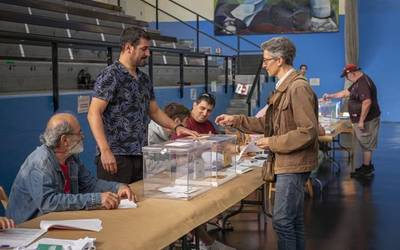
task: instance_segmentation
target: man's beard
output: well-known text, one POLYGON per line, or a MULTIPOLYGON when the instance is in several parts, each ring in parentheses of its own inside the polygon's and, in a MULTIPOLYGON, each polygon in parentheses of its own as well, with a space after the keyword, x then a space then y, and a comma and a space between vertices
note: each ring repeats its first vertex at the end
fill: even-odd
POLYGON ((144 58, 146 59, 141 59, 139 62, 138 67, 146 67, 144 66, 148 65, 148 58, 144 58))
POLYGON ((84 148, 83 144, 83 140, 82 139, 80 140, 71 147, 70 148, 68 154, 68 155, 72 156, 71 155, 79 154, 83 152, 84 148))

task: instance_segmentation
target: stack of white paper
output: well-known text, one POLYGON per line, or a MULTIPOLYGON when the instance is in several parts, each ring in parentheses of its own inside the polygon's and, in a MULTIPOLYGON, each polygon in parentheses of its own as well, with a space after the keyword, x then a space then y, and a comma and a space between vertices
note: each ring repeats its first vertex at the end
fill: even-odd
MULTIPOLYGON (((76 220, 42 220, 40 224, 40 229, 18 228, 9 229, 0 231, 0 248, 20 248, 25 247, 30 244, 35 240, 45 233, 51 228, 66 229, 78 229, 94 231, 99 232, 102 228, 102 224, 101 220, 97 219, 80 219, 76 220)), ((85 239, 74 241, 77 246, 81 246, 83 243, 94 242, 94 239, 85 239)), ((84 249, 82 248, 70 248, 73 249, 84 249)))
POLYGON ((262 167, 265 160, 248 159, 242 161, 236 166, 243 167, 262 167))
POLYGON ((168 196, 176 198, 188 198, 190 195, 191 194, 196 192, 200 190, 200 187, 190 186, 174 185, 176 186, 170 186, 159 188, 159 192, 160 191, 167 194, 168 196))
POLYGON ((46 233, 46 230, 40 229, 17 228, 12 228, 14 229, 1 230, 0 233, 0 243, 1 247, 0 248, 11 248, 9 249, 20 248, 25 247, 45 233, 46 233))
POLYGON ((236 161, 240 161, 242 157, 243 157, 245 153, 255 152, 255 153, 264 151, 263 149, 257 146, 256 145, 256 140, 259 138, 252 138, 250 142, 245 146, 242 149, 238 156, 236 156, 236 161))
POLYGON ((250 166, 246 166, 238 165, 236 167, 236 173, 238 174, 242 174, 250 171, 254 169, 250 166))
POLYGON ((161 188, 159 188, 159 191, 166 193, 178 193, 189 194, 197 191, 201 188, 197 187, 192 187, 177 185, 173 186, 169 186, 161 188))
POLYGON ((43 229, 48 230, 49 228, 68 229, 79 229, 92 231, 99 232, 102 228, 102 221, 99 219, 79 219, 75 220, 42 220, 40 224, 40 228, 43 229))
POLYGON ((133 201, 131 201, 127 199, 122 199, 120 202, 118 209, 119 208, 123 208, 121 209, 128 208, 137 208, 137 204, 133 201))

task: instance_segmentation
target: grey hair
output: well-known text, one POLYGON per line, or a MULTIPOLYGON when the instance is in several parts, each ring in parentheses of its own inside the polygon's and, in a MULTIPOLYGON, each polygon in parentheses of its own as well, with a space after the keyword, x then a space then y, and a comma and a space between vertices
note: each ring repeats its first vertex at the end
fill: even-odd
POLYGON ((296 48, 295 46, 288 38, 284 37, 275 37, 261 44, 261 48, 268 51, 273 57, 280 57, 284 60, 287 65, 293 65, 293 62, 296 55, 296 48))
POLYGON ((53 127, 47 127, 44 132, 40 137, 40 142, 50 148, 55 148, 58 146, 60 139, 63 134, 68 134, 73 132, 73 129, 69 123, 65 121, 63 121, 60 123, 53 127))

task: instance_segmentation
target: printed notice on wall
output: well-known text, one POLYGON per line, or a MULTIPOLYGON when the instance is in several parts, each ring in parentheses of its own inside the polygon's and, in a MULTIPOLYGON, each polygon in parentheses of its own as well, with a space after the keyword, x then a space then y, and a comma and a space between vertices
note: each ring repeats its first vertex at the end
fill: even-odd
POLYGON ((211 92, 217 92, 217 81, 211 81, 211 92))
POLYGON ((249 86, 250 85, 246 84, 237 83, 237 86, 235 92, 236 93, 240 95, 247 95, 249 90, 249 86))
POLYGON ((84 95, 86 96, 78 96, 78 100, 77 111, 79 113, 87 113, 89 108, 90 100, 90 96, 88 95, 84 95))
POLYGON ((310 78, 309 81, 310 85, 313 86, 319 86, 320 84, 320 78, 310 78))
POLYGON ((197 89, 193 88, 190 89, 190 94, 191 100, 196 100, 197 96, 197 89))

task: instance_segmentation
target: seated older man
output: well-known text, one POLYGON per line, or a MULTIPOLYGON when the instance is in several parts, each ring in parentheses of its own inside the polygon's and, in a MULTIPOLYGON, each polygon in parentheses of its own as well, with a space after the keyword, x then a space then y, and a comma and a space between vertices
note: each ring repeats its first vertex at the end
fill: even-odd
POLYGON ((121 198, 134 199, 134 194, 127 185, 115 182, 100 180, 90 174, 80 160, 78 155, 83 151, 83 135, 78 121, 73 115, 66 113, 61 113, 53 116, 49 121, 44 133, 41 137, 42 145, 36 148, 26 159, 19 171, 12 187, 9 199, 9 204, 6 213, 8 217, 13 219, 18 224, 46 213, 58 211, 88 209, 113 209, 118 207, 121 198))

